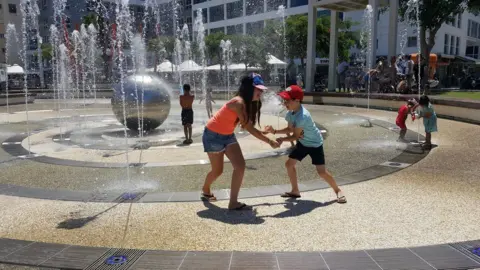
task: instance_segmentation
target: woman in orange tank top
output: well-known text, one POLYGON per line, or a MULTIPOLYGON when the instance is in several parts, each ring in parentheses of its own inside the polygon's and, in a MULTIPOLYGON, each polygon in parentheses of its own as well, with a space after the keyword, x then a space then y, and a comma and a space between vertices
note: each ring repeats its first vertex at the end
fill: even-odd
POLYGON ((211 166, 211 171, 207 174, 202 191, 202 198, 213 202, 217 199, 211 191, 211 184, 223 173, 224 157, 226 155, 234 168, 232 176, 230 200, 228 208, 232 210, 244 210, 249 209, 246 204, 238 202, 238 195, 242 184, 245 168, 245 161, 240 146, 237 141, 234 132, 235 127, 239 124, 253 136, 269 144, 274 148, 278 148, 279 144, 275 141, 271 140, 254 127, 257 121, 260 122, 260 115, 261 103, 260 98, 263 92, 266 88, 260 75, 254 74, 243 78, 237 95, 225 104, 222 107, 208 122, 205 128, 202 138, 205 153, 207 151, 211 166))

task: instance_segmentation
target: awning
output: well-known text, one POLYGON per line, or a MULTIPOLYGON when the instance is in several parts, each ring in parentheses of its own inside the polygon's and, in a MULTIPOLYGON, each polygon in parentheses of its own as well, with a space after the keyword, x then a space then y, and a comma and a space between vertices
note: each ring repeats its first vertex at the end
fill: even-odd
POLYGON ((15 64, 11 66, 7 66, 7 74, 23 74, 25 73, 23 68, 16 64, 15 64))

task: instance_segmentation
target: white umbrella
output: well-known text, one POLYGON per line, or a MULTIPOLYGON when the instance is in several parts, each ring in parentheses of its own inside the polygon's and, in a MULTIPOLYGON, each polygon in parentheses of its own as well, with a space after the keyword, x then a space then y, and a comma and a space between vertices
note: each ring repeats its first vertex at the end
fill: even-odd
POLYGON ((18 65, 16 64, 15 64, 11 66, 7 66, 7 74, 24 74, 24 69, 18 65))
POLYGON ((273 65, 285 65, 287 64, 274 56, 270 54, 267 54, 267 60, 268 64, 273 65))
POLYGON ((162 63, 157 66, 157 72, 171 72, 176 70, 176 65, 172 64, 169 60, 164 60, 162 63))
POLYGON ((182 71, 186 72, 197 71, 202 70, 202 67, 197 64, 192 60, 187 60, 180 64, 179 69, 182 71))
POLYGON ((206 67, 207 70, 220 71, 220 64, 215 64, 217 65, 214 65, 206 67))
POLYGON ((228 66, 228 69, 232 71, 243 71, 247 70, 251 71, 255 70, 259 70, 262 68, 260 67, 250 67, 246 68, 246 65, 243 63, 239 63, 241 64, 232 64, 228 66))

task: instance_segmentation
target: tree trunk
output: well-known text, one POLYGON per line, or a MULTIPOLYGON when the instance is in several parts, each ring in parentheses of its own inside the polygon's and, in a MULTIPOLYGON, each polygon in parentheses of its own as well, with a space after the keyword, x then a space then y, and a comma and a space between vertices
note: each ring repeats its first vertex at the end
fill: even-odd
MULTIPOLYGON (((424 77, 420 79, 423 87, 424 87, 428 84, 429 76, 429 59, 431 51, 435 44, 435 38, 436 34, 438 31, 439 27, 432 29, 429 30, 429 34, 428 39, 426 35, 427 30, 423 27, 421 27, 420 36, 421 47, 421 51, 422 55, 424 55, 426 63, 426 66, 424 72, 424 77)), ((427 96, 428 95, 430 94, 430 90, 427 86, 425 90, 424 88, 424 92, 427 96)), ((420 60, 419 58, 419 63, 421 63, 420 60)), ((421 69, 421 64, 420 67, 421 69)))
POLYGON ((158 58, 156 53, 154 51, 154 73, 158 72, 157 71, 157 64, 158 58))

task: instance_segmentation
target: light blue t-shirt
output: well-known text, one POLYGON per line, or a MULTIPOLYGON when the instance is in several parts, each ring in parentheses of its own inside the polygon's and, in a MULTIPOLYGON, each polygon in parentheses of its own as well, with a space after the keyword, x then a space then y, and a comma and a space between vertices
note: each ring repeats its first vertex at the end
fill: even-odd
POLYGON ((290 111, 287 113, 285 118, 288 123, 293 125, 294 128, 303 128, 303 138, 299 139, 299 142, 303 145, 307 147, 320 147, 323 143, 323 138, 320 131, 316 126, 308 110, 301 106, 300 110, 296 112, 290 111))

